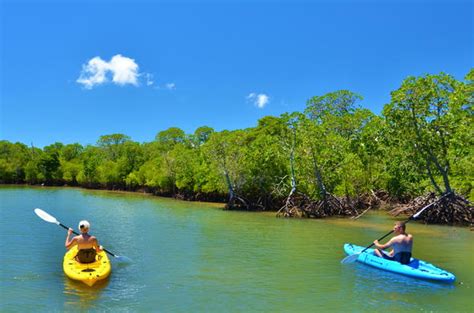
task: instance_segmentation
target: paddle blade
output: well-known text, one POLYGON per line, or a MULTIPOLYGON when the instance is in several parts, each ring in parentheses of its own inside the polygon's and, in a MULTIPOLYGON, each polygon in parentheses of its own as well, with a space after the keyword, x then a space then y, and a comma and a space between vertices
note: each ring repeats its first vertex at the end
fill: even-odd
POLYGON ((120 256, 116 255, 114 258, 117 262, 124 263, 132 263, 133 261, 129 258, 125 256, 120 256))
POLYGON ((347 264, 355 262, 358 258, 360 254, 356 253, 357 254, 353 254, 346 257, 342 260, 341 259, 341 264, 347 264))
POLYGON ((46 212, 38 208, 37 208, 35 209, 34 210, 35 214, 45 221, 47 222, 54 223, 59 225, 60 223, 56 220, 57 219, 46 212))

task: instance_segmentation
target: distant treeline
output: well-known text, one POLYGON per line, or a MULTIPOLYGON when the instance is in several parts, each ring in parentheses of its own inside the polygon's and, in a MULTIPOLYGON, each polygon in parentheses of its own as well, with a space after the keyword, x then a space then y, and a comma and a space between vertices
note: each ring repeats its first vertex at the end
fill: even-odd
POLYGON ((240 198, 244 204, 260 209, 279 209, 289 195, 297 192, 317 201, 328 194, 340 197, 352 198, 383 189, 393 199, 408 199, 432 190, 440 194, 453 190, 470 198, 474 198, 473 186, 474 178, 473 129, 474 69, 471 69, 462 82, 444 73, 419 77, 407 77, 399 88, 391 93, 391 102, 385 105, 380 116, 358 106, 361 96, 345 89, 310 98, 307 102, 304 112, 285 113, 278 117, 268 116, 259 120, 256 127, 238 130, 218 132, 207 126, 200 127, 191 135, 176 127, 159 132, 153 142, 137 143, 124 134, 101 135, 96 145, 64 144, 57 142, 41 149, 23 144, 0 140, 0 183, 62 185, 128 190, 144 190, 161 195, 174 196, 186 199, 227 201, 240 198))

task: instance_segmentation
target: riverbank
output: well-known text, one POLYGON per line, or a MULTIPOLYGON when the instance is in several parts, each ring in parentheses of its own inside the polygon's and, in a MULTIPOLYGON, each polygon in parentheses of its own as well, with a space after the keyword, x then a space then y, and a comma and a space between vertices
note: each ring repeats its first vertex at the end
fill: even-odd
POLYGON ((133 191, 129 190, 114 189, 98 188, 89 188, 80 186, 64 185, 40 185, 18 184, 0 184, 0 188, 22 188, 45 189, 75 189, 84 191, 99 192, 105 192, 116 195, 133 196, 140 196, 152 198, 156 198, 160 199, 173 201, 174 200, 187 202, 191 202, 199 204, 203 204, 221 208, 224 209, 226 203, 214 201, 208 201, 188 200, 170 196, 155 194, 151 192, 144 190, 137 190, 133 191))
MULTIPOLYGON (((244 211, 257 211, 277 212, 285 202, 286 198, 274 199, 271 201, 272 205, 266 206, 258 206, 246 207, 239 205, 229 206, 229 195, 219 194, 208 194, 200 193, 194 194, 178 192, 176 193, 162 193, 155 189, 151 188, 137 188, 133 189, 125 188, 119 188, 112 186, 107 187, 99 186, 87 186, 63 184, 64 185, 57 184, 53 185, 41 184, 0 184, 0 186, 8 186, 15 187, 20 186, 38 188, 75 188, 87 190, 92 190, 107 191, 116 193, 131 194, 140 194, 150 196, 175 199, 185 201, 211 203, 220 204, 229 210, 244 211)), ((359 197, 350 198, 346 197, 339 197, 340 201, 348 202, 351 206, 355 207, 355 211, 359 211, 363 212, 368 209, 381 210, 389 211, 398 205, 402 205, 407 203, 409 199, 394 200, 390 198, 386 192, 381 191, 379 192, 374 192, 370 195, 363 195, 359 197)), ((337 215, 346 216, 351 216, 351 214, 327 214, 327 216, 333 216, 337 215)), ((293 217, 306 217, 300 214, 293 217)), ((324 216, 305 216, 308 217, 326 217, 324 216)), ((298 199, 299 201, 304 200, 308 201, 310 199, 298 199)), ((356 214, 351 217, 356 217, 360 214, 356 214)), ((303 206, 302 202, 300 205, 303 206)))
MULTIPOLYGON (((357 219, 372 210, 377 210, 384 211, 389 215, 407 217, 414 214, 423 207, 436 201, 436 196, 432 193, 425 197, 421 197, 411 199, 395 200, 389 197, 388 193, 382 191, 378 191, 355 198, 349 198, 345 197, 337 198, 333 196, 333 201, 341 206, 334 206, 324 209, 324 200, 311 200, 306 197, 295 198, 291 201, 292 206, 288 211, 292 214, 282 215, 286 217, 309 218, 325 218, 333 216, 338 216, 353 219, 357 219), (423 198, 423 202, 419 199, 423 198)), ((59 186, 34 185, 22 184, 0 184, 0 186, 18 186, 44 188, 77 188, 87 190, 107 191, 119 194, 138 194, 153 197, 159 197, 184 201, 208 203, 216 205, 228 210, 266 212, 275 212, 279 218, 282 210, 281 206, 285 203, 285 199, 281 199, 273 202, 279 202, 279 206, 268 209, 264 207, 256 207, 250 211, 248 207, 240 206, 229 206, 229 202, 226 202, 224 195, 206 195, 200 194, 193 197, 184 195, 179 193, 173 194, 161 194, 156 191, 149 188, 138 188, 134 190, 130 190, 103 188, 94 188, 79 186, 71 186, 67 185, 59 186)), ((471 203, 467 208, 450 214, 450 218, 446 218, 446 213, 441 214, 442 209, 428 210, 421 216, 419 220, 428 224, 444 224, 456 226, 467 226, 474 231, 474 210, 471 203)))

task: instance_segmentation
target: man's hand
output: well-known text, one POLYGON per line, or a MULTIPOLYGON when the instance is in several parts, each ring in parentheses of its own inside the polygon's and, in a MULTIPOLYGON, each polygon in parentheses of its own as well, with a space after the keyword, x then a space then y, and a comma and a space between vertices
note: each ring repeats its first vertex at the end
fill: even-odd
POLYGON ((69 228, 68 231, 68 236, 69 236, 73 233, 73 229, 71 228, 69 228))

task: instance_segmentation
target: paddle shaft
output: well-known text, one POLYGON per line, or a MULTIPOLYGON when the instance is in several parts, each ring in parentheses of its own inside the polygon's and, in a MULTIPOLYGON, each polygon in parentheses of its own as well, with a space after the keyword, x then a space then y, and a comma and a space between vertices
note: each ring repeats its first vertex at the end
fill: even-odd
MULTIPOLYGON (((103 250, 109 254, 114 257, 118 257, 116 255, 104 248, 101 250, 103 250)), ((70 229, 70 228, 59 222, 58 222, 59 224, 58 225, 68 230, 70 229)), ((79 233, 78 233, 73 230, 73 232, 75 235, 79 235, 79 233)))

